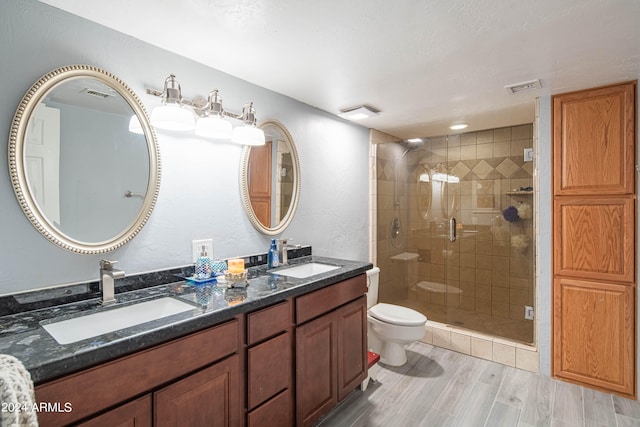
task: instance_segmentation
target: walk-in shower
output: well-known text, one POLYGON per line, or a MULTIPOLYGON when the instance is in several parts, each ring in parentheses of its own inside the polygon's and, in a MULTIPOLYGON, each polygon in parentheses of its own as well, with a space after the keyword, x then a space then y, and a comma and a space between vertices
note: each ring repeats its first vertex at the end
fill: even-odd
POLYGON ((379 297, 380 301, 407 306, 425 314, 430 320, 527 343, 533 342, 533 322, 529 317, 534 305, 533 163, 524 161, 524 149, 533 146, 533 124, 517 126, 424 139, 422 143, 410 146, 405 142, 382 143, 377 145, 377 262, 381 269, 379 297))

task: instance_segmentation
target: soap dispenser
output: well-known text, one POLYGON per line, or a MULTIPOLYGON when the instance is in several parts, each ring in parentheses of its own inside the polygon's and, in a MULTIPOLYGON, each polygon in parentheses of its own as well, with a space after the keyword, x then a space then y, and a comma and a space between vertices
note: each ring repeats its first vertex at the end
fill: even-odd
POLYGON ((279 257, 276 239, 272 239, 271 242, 270 248, 268 252, 267 259, 268 268, 274 268, 278 266, 279 264, 279 257))
POLYGON ((196 279, 203 280, 211 278, 212 270, 212 265, 210 257, 206 254, 206 246, 203 245, 201 249, 201 255, 197 258, 195 266, 195 273, 196 279))

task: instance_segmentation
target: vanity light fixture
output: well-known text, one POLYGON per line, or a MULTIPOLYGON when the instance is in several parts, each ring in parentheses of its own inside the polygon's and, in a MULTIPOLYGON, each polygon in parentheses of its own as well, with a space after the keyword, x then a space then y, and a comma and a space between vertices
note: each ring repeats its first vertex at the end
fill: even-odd
POLYGON ((434 172, 432 179, 437 182, 455 183, 459 183, 460 182, 460 178, 454 175, 451 175, 446 173, 436 172, 435 174, 434 172))
POLYGON ((256 127, 256 120, 255 109, 252 102, 250 102, 244 105, 240 119, 243 121, 243 125, 233 129, 232 141, 238 143, 245 145, 265 145, 265 135, 263 130, 256 127))
POLYGON ((448 127, 452 130, 460 130, 464 129, 468 127, 468 124, 466 123, 455 123, 448 127))
POLYGON ((178 131, 189 131, 195 129, 195 121, 191 112, 183 107, 184 102, 182 97, 180 84, 176 81, 175 77, 172 73, 165 81, 163 91, 156 96, 162 97, 162 104, 153 108, 150 119, 152 125, 157 128, 165 130, 178 131))
POLYGON ((372 117, 378 114, 380 111, 368 106, 364 105, 357 106, 343 109, 341 109, 338 115, 343 118, 350 120, 360 120, 372 117))
POLYGON ((423 139, 421 138, 409 138, 411 139, 407 139, 406 142, 413 143, 419 143, 423 142, 423 139))
POLYGON ((163 91, 146 88, 146 93, 162 98, 162 105, 154 108, 151 115, 151 124, 158 129, 187 131, 194 130, 197 136, 221 140, 228 140, 245 145, 265 145, 264 131, 256 127, 256 118, 255 109, 252 102, 245 104, 241 114, 238 114, 224 110, 222 106, 222 99, 217 89, 210 92, 207 98, 197 97, 191 100, 182 97, 180 86, 175 79, 175 75, 170 75, 165 81, 163 91), (234 129, 232 125, 226 118, 230 118, 242 121, 243 125, 234 129), (155 110, 159 108, 158 121, 154 120, 155 110), (190 120, 190 126, 187 126, 186 114, 190 120), (194 112, 198 117, 197 123, 194 119, 194 112), (167 115, 162 117, 160 113, 167 115))
POLYGON ((223 119, 222 99, 219 95, 218 90, 214 90, 209 95, 203 112, 204 116, 199 118, 196 123, 195 134, 199 136, 216 139, 229 139, 232 137, 233 129, 231 123, 223 119))

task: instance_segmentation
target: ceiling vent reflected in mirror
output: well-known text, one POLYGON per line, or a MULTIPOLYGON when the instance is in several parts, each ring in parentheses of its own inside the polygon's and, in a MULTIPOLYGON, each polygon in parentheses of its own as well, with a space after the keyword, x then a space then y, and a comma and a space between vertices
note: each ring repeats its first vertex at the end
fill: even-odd
POLYGON ((539 79, 514 84, 505 86, 505 88, 509 94, 515 94, 534 90, 541 89, 541 84, 539 79))

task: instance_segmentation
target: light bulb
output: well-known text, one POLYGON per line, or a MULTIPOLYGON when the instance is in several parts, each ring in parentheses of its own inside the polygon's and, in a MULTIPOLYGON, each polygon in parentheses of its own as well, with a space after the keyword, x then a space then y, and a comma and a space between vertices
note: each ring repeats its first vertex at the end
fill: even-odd
POLYGON ((265 137, 264 132, 260 129, 253 126, 248 126, 240 126, 233 129, 233 135, 232 140, 233 142, 245 145, 265 145, 265 137))
POLYGON ((189 131, 195 129, 195 122, 192 112, 179 106, 178 104, 167 104, 165 105, 156 106, 153 110, 150 119, 153 126, 159 129, 175 131, 189 131))
POLYGON ((229 139, 232 137, 233 129, 231 123, 216 115, 199 118, 196 123, 195 133, 197 136, 215 139, 229 139))

